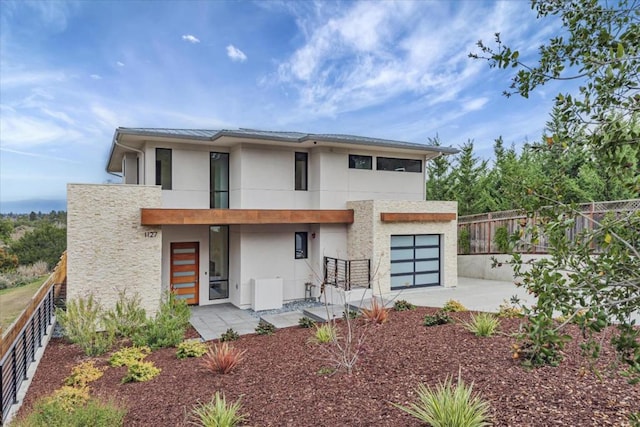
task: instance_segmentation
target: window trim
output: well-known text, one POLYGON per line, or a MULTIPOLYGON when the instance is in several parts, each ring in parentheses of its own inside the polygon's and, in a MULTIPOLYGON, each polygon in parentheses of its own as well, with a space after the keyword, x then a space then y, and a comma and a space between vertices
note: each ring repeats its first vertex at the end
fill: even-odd
POLYGON ((294 189, 297 191, 308 191, 308 153, 304 152, 294 152, 294 189), (304 182, 298 183, 298 166, 299 162, 304 162, 304 168, 302 177, 304 182))
POLYGON ((348 159, 348 161, 349 169, 364 170, 373 170, 373 156, 369 155, 349 154, 348 159), (369 167, 357 167, 356 158, 367 158, 369 161, 369 167))
POLYGON ((295 259, 308 259, 308 232, 295 232, 294 241, 294 255, 295 259), (298 250, 298 239, 300 235, 301 240, 300 240, 302 247, 298 250))

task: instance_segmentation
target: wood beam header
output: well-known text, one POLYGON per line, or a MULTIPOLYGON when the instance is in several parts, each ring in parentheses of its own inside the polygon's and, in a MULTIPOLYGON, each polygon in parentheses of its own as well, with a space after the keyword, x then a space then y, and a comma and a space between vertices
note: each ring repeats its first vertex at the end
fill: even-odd
POLYGON ((235 209, 157 209, 141 208, 141 225, 149 226, 158 225, 227 225, 250 224, 350 224, 354 221, 354 210, 305 210, 235 209))
POLYGON ((456 220, 456 213, 427 213, 423 212, 417 213, 398 213, 384 212, 379 215, 382 222, 444 222, 456 220))

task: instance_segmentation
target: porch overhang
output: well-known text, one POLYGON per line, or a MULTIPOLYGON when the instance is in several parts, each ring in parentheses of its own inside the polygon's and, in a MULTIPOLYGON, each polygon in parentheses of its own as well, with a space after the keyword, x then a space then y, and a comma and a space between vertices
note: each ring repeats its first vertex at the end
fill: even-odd
POLYGON ((147 226, 170 225, 228 225, 251 224, 351 224, 354 220, 354 211, 350 209, 342 210, 320 210, 268 209, 179 209, 141 208, 141 225, 147 226))
POLYGON ((382 222, 444 222, 456 220, 456 213, 452 212, 430 213, 425 212, 413 213, 409 213, 401 212, 397 213, 391 212, 380 212, 380 218, 382 222))

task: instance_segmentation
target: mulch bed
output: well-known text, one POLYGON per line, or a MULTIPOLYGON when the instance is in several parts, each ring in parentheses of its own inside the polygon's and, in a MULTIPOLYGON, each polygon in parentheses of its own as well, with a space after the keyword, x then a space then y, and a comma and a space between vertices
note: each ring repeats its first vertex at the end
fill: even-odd
MULTIPOLYGON (((146 358, 162 369, 160 376, 149 382, 120 384, 126 368, 109 368, 101 379, 91 384, 91 395, 117 399, 128 408, 125 426, 163 426, 186 425, 191 408, 198 402, 208 401, 216 390, 224 392, 228 401, 242 398, 243 411, 249 413, 248 426, 421 426, 420 422, 396 408, 391 403, 406 404, 416 400, 414 389, 420 382, 433 387, 449 375, 457 378, 459 371, 466 384, 474 382, 474 389, 490 402, 492 424, 500 426, 628 426, 627 413, 640 410, 640 386, 633 386, 609 367, 615 356, 609 347, 605 347, 596 367, 600 372, 600 378, 589 370, 589 361, 584 359, 575 340, 567 346, 565 359, 559 367, 527 369, 511 358, 510 347, 514 339, 508 335, 516 330, 520 319, 503 319, 501 329, 504 334, 489 338, 477 338, 458 323, 431 327, 422 327, 424 314, 433 314, 437 309, 420 308, 407 312, 391 312, 387 324, 371 326, 354 373, 323 374, 324 368, 329 367, 318 344, 308 343, 313 330, 294 327, 281 330, 270 336, 247 335, 232 344, 246 351, 245 360, 231 374, 223 375, 207 371, 198 359, 177 359, 173 348, 156 351, 146 358)), ((35 400, 62 386, 72 367, 87 359, 76 346, 67 344, 63 339, 53 339, 49 344, 27 395, 21 414, 29 410, 35 400)), ((108 355, 96 359, 98 365, 107 366, 108 355)), ((455 313, 457 320, 467 320, 470 313, 455 313)))

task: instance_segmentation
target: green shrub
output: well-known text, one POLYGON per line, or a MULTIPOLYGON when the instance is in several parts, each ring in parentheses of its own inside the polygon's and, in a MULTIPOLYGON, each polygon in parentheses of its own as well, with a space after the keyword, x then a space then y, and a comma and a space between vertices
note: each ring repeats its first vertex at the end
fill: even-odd
POLYGON ((470 234, 469 230, 467 225, 467 227, 459 228, 458 231, 458 254, 470 254, 471 250, 471 243, 470 234))
POLYGON ((449 312, 458 312, 467 311, 467 308, 462 304, 459 301, 451 299, 446 302, 442 308, 442 311, 449 312))
POLYGON ((72 373, 65 381, 65 385, 78 388, 84 388, 90 383, 102 377, 106 368, 105 367, 99 368, 95 366, 95 362, 91 360, 82 363, 72 368, 72 373))
POLYGON ((54 399, 48 398, 43 398, 35 403, 32 411, 23 418, 17 420, 11 425, 17 427, 48 427, 52 426, 61 427, 84 427, 88 426, 97 427, 110 427, 123 426, 126 410, 111 402, 105 402, 94 398, 90 398, 83 402, 77 402, 70 407, 72 408, 69 412, 54 399))
POLYGON ((21 264, 32 264, 38 261, 45 261, 49 268, 53 268, 66 248, 66 228, 55 226, 49 223, 41 223, 33 230, 25 234, 18 240, 10 243, 10 252, 17 256, 21 264))
POLYGON ((90 398, 88 387, 75 387, 66 385, 55 391, 48 399, 48 402, 57 406, 67 413, 72 412, 78 407, 86 403, 90 398))
POLYGON ((506 226, 502 226, 497 228, 496 227, 494 238, 494 243, 498 253, 507 254, 511 252, 510 247, 510 238, 508 230, 506 226))
POLYGON ((522 308, 517 305, 517 302, 509 302, 505 299, 499 307, 498 311, 497 316, 501 318, 518 318, 523 317, 523 312, 522 308))
POLYGON ((315 325, 315 333, 313 338, 315 342, 320 343, 326 343, 334 341, 337 337, 337 333, 334 326, 329 323, 324 323, 321 325, 315 325))
POLYGON ((200 357, 206 353, 208 349, 207 345, 202 342, 195 340, 187 340, 189 341, 184 341, 178 345, 176 354, 177 358, 181 359, 189 357, 200 357))
POLYGON ((255 332, 259 335, 270 335, 274 333, 276 329, 275 326, 261 319, 255 329, 255 332))
POLYGON ((434 427, 480 427, 490 425, 487 421, 489 409, 489 404, 477 395, 473 395, 473 384, 467 387, 459 376, 457 385, 453 385, 451 379, 447 378, 444 383, 440 384, 433 389, 422 384, 419 385, 416 391, 419 399, 419 403, 413 403, 406 407, 397 404, 393 405, 423 422, 434 427))
POLYGON ((393 307, 395 311, 406 311, 413 310, 417 307, 416 306, 405 300, 398 300, 394 302, 394 307, 393 307))
POLYGON ((56 309, 56 316, 62 327, 64 329, 65 335, 71 342, 80 346, 87 356, 94 356, 103 354, 111 348, 115 338, 115 334, 111 328, 103 332, 96 331, 101 325, 102 310, 91 294, 87 299, 81 298, 67 302, 66 310, 56 309))
POLYGON ((139 362, 143 360, 151 353, 151 349, 145 345, 140 347, 125 347, 112 354, 109 360, 110 366, 114 367, 125 366, 129 366, 135 363, 139 362))
POLYGON ((132 336, 132 342, 138 346, 148 346, 153 350, 166 347, 174 347, 183 341, 185 333, 189 324, 190 310, 188 306, 184 300, 177 300, 171 293, 161 305, 159 310, 154 319, 147 319, 145 325, 132 336))
POLYGON ((220 342, 226 342, 238 340, 240 336, 238 333, 231 328, 228 328, 226 332, 221 335, 220 342))
POLYGON ((122 379, 122 383, 135 382, 141 382, 148 381, 154 378, 160 374, 161 369, 156 367, 152 362, 137 361, 132 363, 128 365, 128 369, 126 374, 124 378, 122 379))
POLYGON ((242 407, 239 400, 232 403, 227 403, 224 395, 220 395, 217 391, 210 402, 195 406, 191 414, 194 424, 206 427, 233 427, 247 420, 247 414, 241 414, 242 407))
POLYGON ((476 316, 472 315, 470 322, 464 322, 463 324, 466 329, 473 333, 477 336, 482 337, 488 337, 493 335, 497 330, 499 326, 499 319, 489 313, 480 313, 476 316))
POLYGON ((298 323, 301 328, 310 328, 314 326, 315 326, 316 322, 312 319, 308 317, 304 316, 299 319, 298 323))
POLYGON ((118 300, 113 310, 108 311, 104 316, 105 325, 114 330, 117 336, 126 337, 130 337, 144 326, 146 321, 146 315, 145 311, 141 306, 141 300, 138 294, 128 298, 126 294, 126 289, 119 292, 118 300))
POLYGON ((350 320, 355 319, 360 315, 360 312, 356 310, 352 310, 350 309, 346 311, 343 311, 343 318, 346 319, 347 319, 347 315, 350 320))
POLYGON ((425 315, 423 321, 423 325, 427 327, 445 324, 449 323, 453 323, 453 319, 449 315, 442 311, 438 311, 435 315, 425 315))

